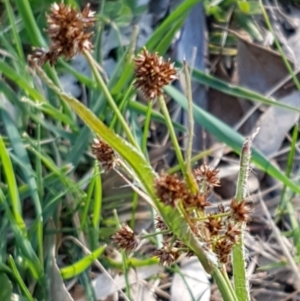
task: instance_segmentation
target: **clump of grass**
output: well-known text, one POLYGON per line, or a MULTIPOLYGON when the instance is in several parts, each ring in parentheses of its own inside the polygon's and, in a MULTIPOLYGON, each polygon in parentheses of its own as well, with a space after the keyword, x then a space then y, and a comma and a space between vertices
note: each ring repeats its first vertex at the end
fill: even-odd
MULTIPOLYGON (((206 208, 210 206, 208 195, 212 188, 219 185, 218 171, 212 169, 206 165, 202 165, 193 171, 186 163, 180 148, 164 97, 163 88, 176 78, 177 72, 172 64, 155 53, 151 54, 146 48, 133 60, 135 65, 135 80, 131 89, 140 89, 149 101, 158 101, 167 126, 180 167, 182 176, 171 174, 165 174, 157 175, 140 149, 125 119, 114 101, 109 89, 98 71, 96 63, 90 53, 92 48, 89 39, 92 33, 85 33, 86 25, 91 26, 94 21, 93 14, 87 6, 81 13, 63 4, 54 4, 47 18, 49 27, 47 31, 50 39, 50 50, 42 51, 36 48, 29 58, 30 62, 40 76, 54 92, 74 110, 78 115, 95 133, 99 138, 92 146, 93 152, 102 167, 106 169, 116 168, 122 170, 140 195, 150 200, 158 215, 156 227, 164 236, 163 247, 155 251, 153 255, 157 257, 162 264, 172 265, 183 253, 187 256, 196 255, 206 271, 212 275, 217 283, 224 300, 249 300, 249 290, 245 273, 244 245, 242 240, 246 222, 249 218, 249 208, 244 200, 246 184, 250 161, 251 139, 247 140, 242 151, 241 168, 236 197, 232 201, 229 209, 219 205, 218 212, 208 213, 206 208), (70 58, 77 53, 81 53, 87 58, 97 82, 112 109, 116 115, 126 134, 128 141, 111 130, 79 101, 61 91, 48 77, 40 67, 48 61, 52 66, 61 55, 70 58), (229 280, 225 266, 229 261, 233 250, 234 287, 229 280), (62 47, 67 44, 66 50, 62 47)), ((121 248, 127 251, 135 250, 143 236, 137 237, 127 225, 123 225, 113 236, 115 243, 121 248)), ((191 142, 194 133, 191 126, 188 136, 191 142)), ((192 103, 191 94, 188 90, 188 101, 192 103)), ((185 68, 186 79, 189 80, 188 69, 185 68)), ((189 110, 191 116, 192 105, 189 110)))
MULTIPOLYGON (((245 195, 252 137, 244 143, 244 137, 193 103, 191 95, 190 78, 224 93, 252 101, 299 111, 292 107, 245 88, 228 84, 208 74, 195 70, 190 74, 186 62, 182 64, 187 86, 186 97, 168 83, 175 78, 178 72, 170 61, 163 58, 176 33, 181 27, 188 13, 200 1, 196 0, 185 0, 157 27, 141 52, 134 57, 137 30, 135 30, 129 48, 118 48, 118 63, 112 75, 107 78, 99 67, 101 52, 101 35, 103 27, 112 26, 118 32, 117 23, 103 16, 105 1, 101 2, 100 12, 95 16, 89 6, 80 11, 63 4, 53 4, 47 17, 50 42, 48 47, 37 21, 41 20, 39 3, 26 0, 4 1, 5 11, 1 25, 0 43, 5 49, 1 58, 0 105, 5 99, 18 111, 12 113, 6 105, 1 106, 1 129, 7 132, 0 139, 1 182, 0 187, 1 240, 0 255, 0 280, 4 289, 0 294, 3 300, 10 300, 13 292, 26 299, 39 301, 57 299, 51 286, 55 280, 64 288, 63 280, 78 277, 78 282, 84 286, 87 299, 96 301, 89 273, 91 264, 105 273, 98 258, 110 267, 123 270, 126 280, 129 268, 158 263, 173 264, 179 256, 197 256, 206 270, 213 276, 225 300, 248 300, 249 296, 245 267, 243 236, 249 216, 245 195), (228 208, 220 207, 212 213, 207 195, 213 187, 219 185, 218 171, 203 165, 193 170, 193 164, 211 152, 208 150, 192 158, 194 117, 196 122, 237 153, 241 153, 241 166, 237 193, 228 208), (151 120, 167 126, 179 165, 165 173, 157 174, 147 158, 147 139, 151 120), (117 216, 113 221, 105 215, 120 205, 119 196, 102 197, 105 187, 101 173, 115 170, 133 189, 131 229, 126 225, 120 225, 121 233, 116 232, 117 216), (139 196, 149 202, 156 213, 156 233, 134 235, 134 217, 139 196), (64 66, 89 90, 84 105, 61 90, 56 69, 64 66), (168 94, 189 112, 189 122, 187 129, 171 120, 163 93, 168 94), (77 72, 59 57, 70 58, 76 53, 82 53, 87 59, 93 72, 92 78, 77 72), (155 242, 163 241, 151 258, 140 259, 126 255, 133 250, 138 254, 140 239, 146 237, 155 242), (102 242, 112 241, 112 237, 124 247, 122 262, 103 255, 106 247, 102 242), (175 130, 188 135, 188 142, 184 157, 181 151, 175 130), (149 104, 134 100, 138 88, 143 93, 149 104), (28 65, 26 58, 28 42, 35 47, 28 65), (61 253, 67 260, 60 269, 54 265, 61 253), (233 264, 233 285, 227 274, 225 265, 233 264), (95 44, 90 41, 96 19, 102 22, 95 32, 95 44), (145 115, 143 132, 136 126, 145 115), (84 121, 84 125, 78 123, 74 111, 84 121), (94 45, 97 62, 90 54, 94 45), (155 111, 154 101, 157 101, 161 112, 155 111), (48 84, 41 85, 40 77, 48 84), (64 19, 70 11, 66 24, 64 19), (96 160, 91 159, 91 151, 96 160)), ((298 194, 300 187, 291 181, 289 171, 286 176, 254 148, 252 159, 257 166, 298 194)), ((297 221, 293 220, 295 246, 299 243, 297 221)), ((130 299, 130 286, 128 280, 126 292, 120 291, 125 300, 130 299)), ((284 201, 292 217, 294 213, 292 205, 284 201)), ((291 265, 297 275, 296 263, 290 255, 291 265)), ((296 133, 293 138, 294 150, 297 140, 296 133)))

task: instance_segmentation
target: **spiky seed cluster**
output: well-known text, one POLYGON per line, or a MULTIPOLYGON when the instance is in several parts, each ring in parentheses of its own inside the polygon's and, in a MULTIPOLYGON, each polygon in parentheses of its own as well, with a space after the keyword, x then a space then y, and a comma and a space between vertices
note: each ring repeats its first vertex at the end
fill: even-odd
POLYGON ((123 225, 114 235, 113 238, 112 236, 114 242, 118 245, 119 248, 124 249, 124 250, 129 252, 135 249, 136 249, 140 242, 139 238, 135 235, 131 228, 127 225, 123 225))
POLYGON ((162 95, 162 88, 170 83, 177 78, 176 74, 176 70, 173 65, 168 61, 164 61, 157 53, 151 54, 144 48, 140 54, 134 59, 135 67, 134 74, 135 72, 135 82, 134 86, 140 89, 143 94, 150 100, 162 95))
POLYGON ((237 243, 240 237, 242 231, 241 230, 240 226, 238 224, 234 224, 230 222, 227 225, 227 229, 225 233, 225 235, 233 244, 237 243))
POLYGON ((214 216, 215 215, 209 215, 208 218, 208 220, 204 223, 210 234, 211 235, 218 235, 221 230, 222 230, 223 226, 222 218, 214 216))
POLYGON ((240 222, 245 222, 249 220, 249 215, 251 211, 250 207, 247 205, 246 201, 239 202, 238 203, 236 199, 232 199, 230 206, 232 217, 235 221, 240 222))
POLYGON ((114 151, 110 146, 100 139, 94 139, 94 143, 92 145, 92 152, 95 156, 96 158, 99 162, 101 166, 104 170, 109 170, 114 168, 115 166, 116 159, 116 155, 114 151))
POLYGON ((180 254, 179 250, 173 246, 172 246, 168 243, 164 243, 164 247, 155 251, 154 251, 153 255, 156 257, 158 257, 161 265, 167 265, 169 266, 176 262, 177 259, 179 258, 180 254))
POLYGON ((180 180, 176 174, 172 175, 171 175, 164 173, 160 175, 160 177, 156 179, 155 183, 155 187, 157 195, 160 199, 162 203, 175 207, 176 203, 176 201, 181 200, 185 200, 189 195, 186 185, 184 181, 180 180))
MULTIPOLYGON (((249 208, 244 201, 239 204, 234 198, 231 203, 230 209, 225 210, 224 206, 218 205, 218 213, 206 213, 205 208, 211 204, 207 201, 208 193, 212 187, 220 185, 218 174, 218 170, 212 170, 208 165, 203 165, 194 171, 194 176, 200 187, 198 192, 192 193, 188 188, 185 182, 176 175, 162 174, 155 182, 155 186, 156 192, 161 201, 166 205, 176 206, 179 199, 182 203, 183 207, 186 212, 186 219, 189 224, 191 230, 201 241, 206 243, 207 248, 213 250, 218 257, 221 263, 227 263, 233 247, 239 240, 241 236, 243 228, 243 223, 249 219, 249 208), (206 219, 195 219, 194 213, 200 211, 206 219)), ((175 258, 181 254, 185 254, 189 256, 193 254, 185 244, 173 238, 171 231, 170 234, 165 235, 165 247, 154 253, 159 257, 161 262, 168 264, 173 263, 175 258)), ((162 230, 168 230, 163 221, 159 217, 156 227, 162 230)))
POLYGON ((56 63, 57 59, 62 56, 68 59, 72 58, 75 54, 83 52, 83 50, 91 50, 92 46, 90 39, 93 33, 90 29, 94 24, 95 20, 95 12, 91 11, 89 4, 80 12, 63 3, 53 3, 51 7, 51 12, 47 16, 48 27, 46 31, 50 39, 50 46, 48 51, 41 48, 34 49, 33 53, 29 58, 31 62, 35 62, 36 64, 41 65, 48 62, 52 65, 56 63))
POLYGON ((225 264, 228 262, 230 254, 232 250, 234 243, 227 239, 228 238, 224 238, 217 241, 214 247, 214 251, 218 257, 220 261, 220 262, 225 264))
MULTIPOLYGON (((211 204, 207 200, 209 190, 214 186, 219 186, 218 171, 210 169, 207 165, 204 165, 194 171, 195 178, 200 186, 198 192, 191 192, 185 182, 176 175, 170 175, 163 172, 155 182, 155 187, 156 193, 163 204, 174 207, 178 206, 178 201, 180 201, 182 206, 180 207, 184 214, 185 219, 194 235, 205 245, 206 251, 213 251, 216 255, 220 263, 227 264, 234 245, 238 243, 244 230, 244 222, 248 220, 250 211, 245 201, 239 203, 233 198, 229 209, 225 209, 223 205, 218 205, 218 211, 213 213, 207 213, 205 208, 211 204)), ((194 255, 193 251, 189 249, 189 246, 177 238, 163 221, 161 217, 156 217, 156 222, 155 227, 163 232, 164 237, 163 248, 155 251, 154 256, 158 257, 161 264, 168 265, 172 264, 182 255, 189 257, 194 255)), ((133 236, 135 236, 131 230, 126 235, 118 236, 118 240, 123 242, 120 247, 131 249, 130 241, 134 241, 133 236)))
POLYGON ((207 201, 207 197, 205 194, 199 193, 195 194, 195 195, 190 193, 188 199, 187 197, 184 203, 184 205, 187 207, 194 207, 202 211, 206 208, 205 207, 209 206, 212 204, 207 201))
POLYGON ((218 186, 220 186, 220 180, 218 176, 219 170, 215 169, 211 169, 208 165, 204 164, 198 168, 194 170, 194 176, 198 184, 204 184, 210 188, 218 186))

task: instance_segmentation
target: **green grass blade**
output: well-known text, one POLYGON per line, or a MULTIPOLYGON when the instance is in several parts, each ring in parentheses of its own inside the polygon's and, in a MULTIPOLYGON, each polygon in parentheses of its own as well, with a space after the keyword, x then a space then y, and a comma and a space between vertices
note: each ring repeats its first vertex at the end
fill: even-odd
MULTIPOLYGON (((13 258, 12 256, 9 256, 8 260, 12 270, 12 272, 20 288, 29 301, 35 301, 29 290, 23 280, 17 268, 13 258)), ((8 299, 6 300, 8 301, 8 299)))
POLYGON ((232 96, 246 99, 255 102, 259 102, 263 103, 267 105, 272 105, 284 108, 291 110, 300 112, 300 109, 292 106, 287 105, 273 99, 264 96, 252 90, 237 86, 228 83, 206 73, 198 70, 194 69, 192 73, 193 79, 209 87, 224 93, 232 96))
MULTIPOLYGON (((162 23, 154 32, 147 43, 146 44, 147 49, 150 50, 156 50, 157 45, 159 45, 164 36, 168 34, 171 28, 173 28, 174 24, 175 24, 179 25, 176 23, 180 20, 184 20, 187 16, 189 11, 197 4, 201 2, 201 0, 186 0, 181 3, 162 23)), ((160 53, 161 55, 164 53, 160 53)))
POLYGON ((21 170, 25 181, 28 185, 30 189, 31 197, 35 208, 36 214, 36 220, 38 224, 37 227, 37 237, 39 253, 39 257, 42 264, 43 260, 43 229, 42 210, 40 200, 38 193, 37 185, 33 170, 29 159, 28 154, 25 148, 20 135, 13 121, 10 116, 6 111, 3 110, 1 111, 4 124, 14 152, 18 158, 22 163, 23 167, 21 170))
POLYGON ((14 16, 12 8, 9 1, 7 0, 4 1, 5 5, 6 13, 7 13, 12 30, 12 32, 13 38, 18 55, 18 56, 21 61, 25 61, 25 58, 21 42, 20 37, 17 30, 16 24, 16 20, 14 16))
POLYGON ((88 268, 89 268, 94 261, 95 260, 101 256, 104 251, 106 247, 107 246, 102 246, 94 251, 90 254, 73 264, 69 266, 65 267, 61 269, 61 275, 64 280, 66 280, 77 276, 83 272, 88 268))
POLYGON ((5 273, 0 273, 0 281, 2 289, 0 291, 0 300, 6 300, 8 301, 12 299, 12 284, 8 277, 5 273))
POLYGON ((2 61, 0 61, 0 71, 8 78, 13 81, 16 85, 22 89, 27 93, 35 100, 39 102, 43 102, 42 101, 46 102, 46 100, 43 95, 36 90, 37 89, 32 88, 31 84, 6 63, 2 61))
POLYGON ((95 180, 94 193, 93 212, 93 216, 92 220, 93 230, 92 237, 93 235, 93 241, 92 250, 94 250, 97 243, 99 239, 99 229, 101 216, 102 204, 102 182, 101 175, 99 171, 99 164, 95 165, 95 180))
POLYGON ((28 0, 14 0, 15 3, 22 18, 24 25, 26 29, 29 34, 29 37, 33 46, 41 46, 45 47, 46 45, 45 41, 38 26, 37 25, 36 21, 31 9, 30 4, 28 0))
POLYGON ((2 137, 0 135, 0 157, 4 172, 9 191, 9 192, 14 219, 15 219, 16 223, 22 232, 26 233, 26 228, 25 223, 22 217, 22 206, 21 206, 19 197, 18 190, 13 168, 8 152, 5 147, 2 137))

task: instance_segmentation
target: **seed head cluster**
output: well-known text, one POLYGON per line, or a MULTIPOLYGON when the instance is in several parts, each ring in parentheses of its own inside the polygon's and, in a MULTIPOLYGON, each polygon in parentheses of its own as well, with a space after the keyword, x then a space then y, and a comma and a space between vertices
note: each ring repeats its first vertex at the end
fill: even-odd
POLYGON ((232 218, 237 221, 239 222, 248 221, 249 219, 250 208, 249 205, 247 205, 246 201, 239 202, 238 203, 236 199, 233 199, 230 206, 231 210, 232 218))
POLYGON ((189 193, 187 188, 185 182, 179 178, 176 174, 172 175, 164 173, 162 173, 159 178, 156 179, 155 183, 155 187, 157 194, 163 204, 167 205, 171 205, 173 207, 177 206, 176 205, 176 201, 181 200, 186 200, 186 197, 187 199, 189 193))
MULTIPOLYGON (((216 254, 220 262, 224 264, 228 262, 233 246, 238 242, 242 232, 242 224, 248 220, 250 210, 244 201, 239 203, 233 198, 229 209, 225 209, 223 205, 218 205, 218 211, 214 213, 206 213, 206 208, 211 205, 208 200, 209 191, 215 187, 220 185, 220 181, 218 175, 218 170, 212 169, 207 165, 203 165, 193 171, 194 177, 199 186, 199 192, 193 193, 189 190, 184 180, 180 179, 178 175, 161 174, 155 181, 155 188, 157 195, 162 203, 167 206, 177 207, 179 200, 186 211, 186 217, 191 229, 208 248, 216 254), (200 213, 201 219, 194 218, 200 213)), ((172 264, 182 253, 189 257, 194 253, 183 244, 169 234, 165 236, 165 244, 163 248, 155 252, 155 256, 159 257, 160 262, 164 264, 172 264)), ((156 228, 162 230, 168 230, 160 218, 156 224, 156 228)))
POLYGON ((73 56, 86 50, 90 51, 93 48, 90 39, 93 33, 90 29, 94 25, 95 19, 95 12, 91 11, 89 4, 80 12, 63 3, 53 3, 49 14, 46 15, 48 27, 46 31, 50 40, 49 51, 42 48, 36 48, 30 56, 29 60, 39 65, 43 65, 48 61, 51 65, 55 64, 59 57, 63 56, 67 59, 71 59, 73 56))
POLYGON ((104 170, 109 170, 114 168, 115 166, 116 159, 116 155, 113 149, 101 139, 94 139, 94 143, 92 145, 92 152, 104 170))
POLYGON ((173 246, 169 243, 168 242, 164 242, 164 245, 161 249, 157 249, 153 254, 154 256, 159 258, 160 264, 169 266, 174 263, 176 262, 180 255, 179 249, 173 246))
MULTIPOLYGON (((225 208, 222 204, 218 206, 217 211, 207 213, 207 207, 211 205, 208 201, 208 193, 214 187, 219 185, 218 171, 210 169, 206 164, 197 168, 194 172, 194 177, 199 186, 199 191, 192 193, 184 181, 178 175, 162 173, 155 181, 155 190, 158 197, 165 206, 177 207, 180 201, 182 205, 181 208, 185 211, 184 215, 186 220, 195 236, 205 245, 207 251, 215 253, 218 259, 221 264, 227 264, 234 245, 239 242, 243 229, 243 225, 249 218, 250 209, 245 201, 239 202, 235 199, 232 200, 229 208, 225 208)), ((194 255, 193 251, 184 243, 175 236, 160 216, 156 217, 155 227, 163 236, 163 247, 154 251, 153 255, 159 259, 160 264, 167 265, 171 265, 176 262, 181 255, 189 257, 194 255)), ((134 249, 137 245, 139 240, 128 226, 123 226, 114 236, 114 241, 122 248, 128 251, 134 249)))
POLYGON ((140 242, 140 239, 136 236, 131 228, 127 225, 123 225, 114 235, 113 238, 112 236, 114 242, 117 244, 120 249, 124 249, 125 251, 130 252, 137 248, 140 242))
POLYGON ((177 78, 176 74, 176 70, 173 65, 168 61, 164 61, 157 53, 151 54, 144 48, 140 54, 134 59, 135 67, 134 74, 135 72, 135 80, 134 87, 140 89, 144 96, 150 100, 154 99, 162 94, 162 88, 170 83, 177 78))
POLYGON ((211 169, 208 165, 204 164, 198 168, 194 170, 194 176, 196 180, 199 185, 204 184, 209 188, 220 186, 220 181, 218 177, 219 170, 215 169, 211 169))

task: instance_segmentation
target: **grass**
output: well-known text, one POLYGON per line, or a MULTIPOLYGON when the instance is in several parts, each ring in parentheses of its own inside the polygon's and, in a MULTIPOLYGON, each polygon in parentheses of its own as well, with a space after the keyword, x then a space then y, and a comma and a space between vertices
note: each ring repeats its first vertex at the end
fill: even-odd
MULTIPOLYGON (((192 191, 195 184, 192 180, 191 167, 186 165, 177 140, 175 130, 193 135, 189 130, 171 121, 164 99, 160 97, 161 113, 150 103, 146 105, 137 101, 133 87, 133 69, 132 58, 137 32, 133 34, 132 41, 128 48, 120 48, 118 62, 113 74, 106 83, 99 72, 93 57, 89 53, 85 53, 94 74, 89 78, 75 71, 68 63, 60 61, 57 68, 45 67, 45 74, 41 73, 37 76, 29 66, 26 58, 29 46, 47 46, 43 30, 44 9, 48 9, 51 1, 44 1, 42 8, 37 1, 19 0, 10 1, 4 0, 5 12, 2 16, 0 40, 2 55, 0 62, 1 81, 0 88, 1 135, 0 140, 0 212, 1 216, 0 235, 2 243, 0 247, 0 280, 5 289, 0 294, 0 300, 10 300, 13 294, 20 296, 20 300, 51 300, 56 297, 50 286, 59 281, 52 274, 54 248, 54 260, 59 259, 57 251, 68 259, 61 265, 59 273, 64 281, 75 277, 83 285, 88 300, 96 300, 89 273, 95 261, 98 269, 105 268, 123 269, 126 274, 131 267, 149 266, 158 262, 157 258, 142 259, 128 256, 124 253, 120 262, 105 255, 106 244, 111 244, 111 236, 121 224, 111 211, 113 207, 117 212, 123 205, 117 200, 129 197, 132 207, 131 227, 135 224, 135 215, 139 195, 147 199, 158 210, 173 233, 192 249, 207 271, 212 274, 225 300, 249 300, 249 292, 245 273, 242 241, 233 253, 234 283, 239 289, 235 290, 223 269, 214 264, 215 258, 209 258, 191 229, 183 208, 179 206, 175 208, 165 207, 158 199, 153 185, 157 176, 148 159, 147 142, 151 122, 158 122, 168 128, 181 170, 192 191), (116 201, 106 196, 102 172, 90 153, 90 146, 96 134, 117 151, 121 158, 121 169, 134 184, 134 194, 115 196, 116 201), (89 91, 85 99, 87 106, 61 91, 57 69, 70 71, 89 91), (143 130, 138 127, 144 119, 143 130), (3 105, 5 99, 11 106, 3 105)), ((201 125, 210 133, 241 156, 241 162, 249 157, 249 153, 242 152, 245 138, 204 110, 192 104, 190 95, 185 96, 171 85, 164 90, 201 125)), ((259 168, 283 184, 282 200, 279 209, 288 213, 291 219, 293 240, 299 257, 299 225, 290 202, 291 196, 300 192, 299 185, 290 178, 297 138, 297 128, 295 128, 289 160, 289 168, 283 173, 258 151, 254 149, 252 153, 252 162, 259 168)), ((171 13, 155 30, 145 46, 150 51, 165 55, 175 36, 190 11, 199 0, 186 0, 171 13)), ((227 94, 268 105, 283 107, 288 110, 299 110, 245 88, 230 85, 198 70, 192 70, 191 77, 198 82, 227 94)), ((96 32, 95 41, 100 42, 95 47, 101 49, 102 33, 101 26, 110 24, 118 31, 123 20, 119 16, 105 15, 105 0, 98 13, 99 28, 96 32)), ((125 9, 135 15, 143 8, 137 8, 129 1, 124 1, 125 9)), ((241 181, 238 189, 243 188, 246 180, 245 170, 241 169, 241 181)), ((126 298, 131 300, 130 287, 127 282, 126 298)), ((187 161, 193 162, 190 150, 187 161)), ((159 237, 153 240, 159 245, 159 237)))

